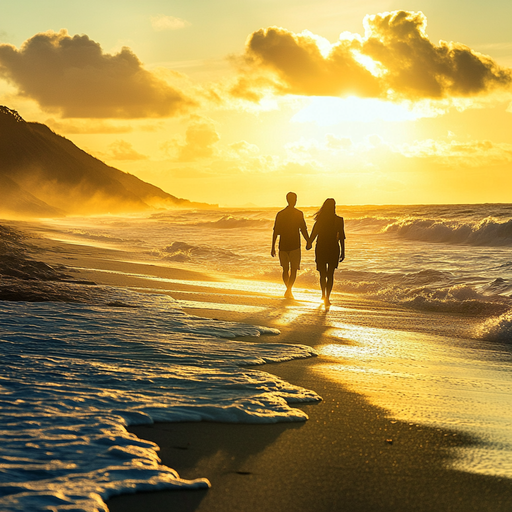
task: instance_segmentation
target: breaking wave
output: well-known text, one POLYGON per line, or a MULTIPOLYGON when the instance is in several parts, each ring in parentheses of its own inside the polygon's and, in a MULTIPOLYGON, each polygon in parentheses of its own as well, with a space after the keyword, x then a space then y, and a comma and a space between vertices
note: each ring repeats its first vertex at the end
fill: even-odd
POLYGON ((374 233, 382 231, 388 226, 394 224, 398 220, 387 217, 377 217, 365 216, 367 217, 354 218, 350 219, 345 218, 345 222, 347 230, 351 232, 374 232, 374 233))
POLYGON ((201 222, 194 225, 198 227, 206 227, 222 229, 231 229, 258 228, 267 229, 273 225, 273 220, 257 218, 253 219, 245 217, 235 217, 231 215, 226 215, 215 221, 201 222))
POLYGON ((77 237, 95 241, 111 243, 142 242, 138 239, 131 239, 129 240, 105 233, 94 233, 86 230, 80 229, 75 229, 70 231, 70 234, 77 237))
POLYGON ((512 311, 508 311, 497 318, 490 319, 483 323, 478 330, 477 334, 479 338, 491 341, 506 343, 512 343, 512 311))
POLYGON ((384 228, 382 232, 395 234, 403 238, 428 242, 452 244, 465 244, 475 246, 507 246, 512 245, 512 220, 501 222, 489 217, 477 222, 461 222, 431 219, 407 218, 393 222, 384 228))
POLYGON ((197 246, 178 241, 176 241, 159 251, 159 255, 165 260, 179 262, 195 262, 205 260, 213 262, 220 260, 225 261, 235 261, 241 258, 237 254, 231 251, 224 249, 206 246, 197 246))
POLYGON ((362 294, 369 298, 392 303, 419 310, 485 316, 493 316, 503 314, 512 306, 511 298, 500 294, 505 291, 510 291, 510 285, 504 280, 499 278, 489 284, 484 282, 479 286, 458 281, 451 273, 431 270, 417 272, 402 274, 347 271, 343 273, 341 279, 334 285, 338 291, 362 294))

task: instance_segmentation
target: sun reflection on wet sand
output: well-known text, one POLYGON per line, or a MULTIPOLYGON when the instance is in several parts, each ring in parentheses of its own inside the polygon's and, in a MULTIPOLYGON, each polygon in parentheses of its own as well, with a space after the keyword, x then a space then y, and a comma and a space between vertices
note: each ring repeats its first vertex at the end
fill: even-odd
POLYGON ((339 343, 326 344, 318 348, 319 353, 327 358, 330 362, 319 362, 315 369, 328 377, 342 381, 355 391, 364 394, 372 403, 389 411, 389 415, 399 420, 466 431, 479 437, 485 443, 479 448, 461 449, 455 465, 458 469, 480 473, 512 477, 512 464, 510 456, 512 448, 512 412, 510 408, 512 401, 512 364, 493 356, 494 352, 482 350, 481 343, 475 340, 463 340, 417 333, 364 327, 338 322, 331 322, 330 337, 339 337, 339 343))

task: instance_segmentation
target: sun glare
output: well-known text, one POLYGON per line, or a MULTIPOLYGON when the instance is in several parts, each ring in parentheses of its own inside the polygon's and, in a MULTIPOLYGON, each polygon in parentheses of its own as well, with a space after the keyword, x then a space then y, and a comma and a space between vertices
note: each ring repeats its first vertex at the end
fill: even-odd
POLYGON ((410 121, 419 118, 418 114, 408 109, 404 105, 381 101, 382 100, 353 97, 343 98, 323 97, 313 97, 307 106, 294 115, 291 121, 300 123, 313 122, 321 126, 330 126, 345 122, 362 122, 366 123, 378 121, 397 122, 410 121))
POLYGON ((381 65, 376 61, 369 57, 358 52, 353 52, 354 59, 367 69, 372 75, 377 77, 382 75, 384 72, 381 65))

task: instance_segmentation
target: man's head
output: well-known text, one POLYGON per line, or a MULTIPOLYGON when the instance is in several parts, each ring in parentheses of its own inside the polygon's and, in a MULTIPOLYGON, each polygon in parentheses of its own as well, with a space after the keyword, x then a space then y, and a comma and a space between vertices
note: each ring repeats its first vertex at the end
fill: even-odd
POLYGON ((289 206, 293 207, 296 205, 297 199, 297 194, 293 192, 289 192, 286 196, 287 201, 289 206))

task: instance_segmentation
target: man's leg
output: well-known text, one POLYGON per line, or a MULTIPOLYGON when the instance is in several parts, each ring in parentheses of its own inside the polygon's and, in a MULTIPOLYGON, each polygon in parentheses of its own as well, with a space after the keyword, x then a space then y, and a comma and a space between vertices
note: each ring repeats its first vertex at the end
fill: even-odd
POLYGON ((289 276, 289 270, 288 266, 283 266, 282 275, 282 279, 286 287, 287 288, 288 288, 289 276))
POLYGON ((288 279, 287 288, 287 292, 285 296, 289 298, 293 298, 292 288, 296 280, 297 272, 300 267, 301 253, 300 249, 298 249, 290 252, 290 269, 288 279))
POLYGON ((290 275, 290 262, 289 253, 287 252, 279 251, 279 255, 280 263, 282 267, 282 277, 283 283, 285 284, 287 291, 286 289, 285 297, 287 296, 288 290, 288 286, 290 275))
POLYGON ((292 289, 293 286, 296 279, 297 271, 297 269, 292 267, 290 270, 287 286, 287 295, 289 298, 293 298, 292 289))
POLYGON ((283 280, 286 286, 286 291, 284 297, 287 298, 293 298, 292 289, 292 287, 296 277, 296 269, 295 269, 290 266, 286 268, 286 272, 284 268, 283 269, 283 280))

